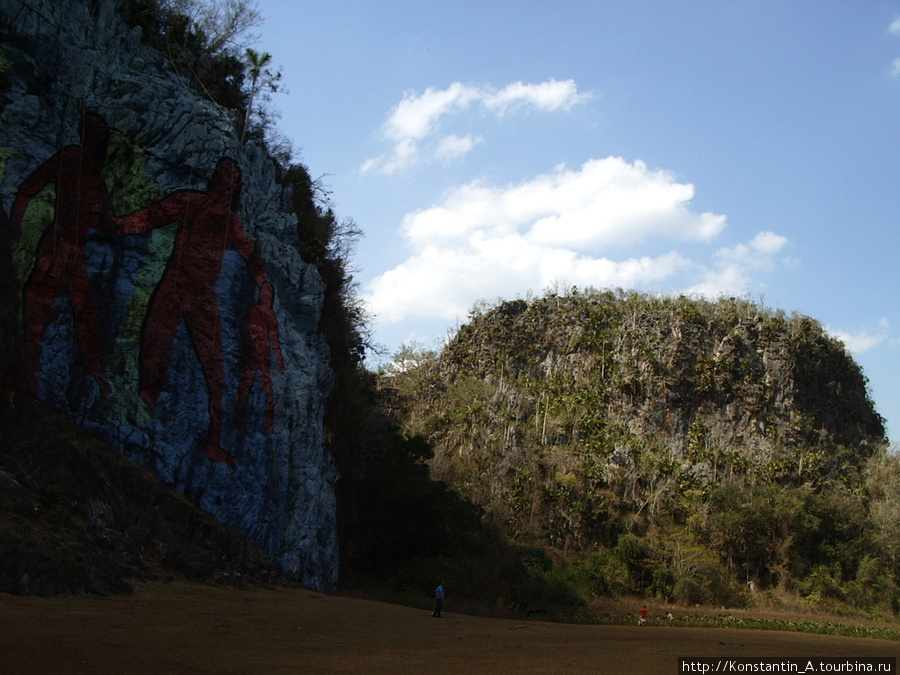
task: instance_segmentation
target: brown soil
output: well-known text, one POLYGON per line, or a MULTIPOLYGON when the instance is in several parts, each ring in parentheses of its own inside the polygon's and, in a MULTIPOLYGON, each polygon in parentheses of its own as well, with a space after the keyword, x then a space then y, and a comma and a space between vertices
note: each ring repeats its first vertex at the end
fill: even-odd
POLYGON ((318 594, 304 589, 230 589, 177 582, 138 584, 133 596, 75 596, 42 598, 0 595, 0 673, 90 672, 164 673, 435 672, 626 673, 678 673, 678 657, 712 656, 843 657, 900 655, 899 643, 868 639, 747 630, 659 626, 590 626, 454 615, 449 598, 442 619, 432 619, 428 611, 393 604, 318 594))

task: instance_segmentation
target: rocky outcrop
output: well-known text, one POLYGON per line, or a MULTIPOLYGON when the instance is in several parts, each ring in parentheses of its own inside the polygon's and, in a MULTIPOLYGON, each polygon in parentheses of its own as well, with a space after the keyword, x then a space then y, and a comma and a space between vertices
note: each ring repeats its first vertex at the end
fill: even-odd
POLYGON ((331 384, 327 348, 318 327, 324 288, 315 269, 300 259, 296 220, 285 211, 290 196, 275 181, 275 167, 259 146, 239 144, 233 114, 198 96, 172 69, 162 54, 141 44, 139 29, 129 30, 121 23, 115 1, 0 0, 1 45, 6 60, 0 102, 0 148, 5 159, 0 186, 0 202, 9 220, 25 341, 24 378, 32 394, 115 446, 221 521, 248 535, 304 583, 324 591, 333 588, 337 578, 333 461, 323 440, 322 419, 331 384))
POLYGON ((513 534, 532 532, 556 545, 584 547, 597 543, 609 544, 638 520, 681 503, 684 513, 702 503, 711 486, 729 484, 741 486, 774 482, 782 486, 820 486, 852 474, 886 441, 883 421, 870 400, 865 375, 840 344, 810 317, 773 312, 744 300, 724 299, 714 302, 678 297, 577 290, 562 296, 504 302, 473 315, 435 359, 386 380, 405 394, 404 421, 408 435, 421 434, 434 444, 432 475, 453 485, 513 534))

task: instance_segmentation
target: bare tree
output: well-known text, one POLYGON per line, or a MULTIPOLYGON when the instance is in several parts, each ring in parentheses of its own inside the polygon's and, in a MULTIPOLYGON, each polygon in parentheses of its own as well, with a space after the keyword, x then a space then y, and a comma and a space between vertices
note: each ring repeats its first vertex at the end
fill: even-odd
POLYGON ((242 49, 258 41, 260 35, 249 32, 262 23, 262 16, 255 4, 255 0, 172 0, 173 2, 184 3, 188 9, 186 13, 207 37, 207 49, 210 54, 216 54, 227 50, 239 54, 242 49))

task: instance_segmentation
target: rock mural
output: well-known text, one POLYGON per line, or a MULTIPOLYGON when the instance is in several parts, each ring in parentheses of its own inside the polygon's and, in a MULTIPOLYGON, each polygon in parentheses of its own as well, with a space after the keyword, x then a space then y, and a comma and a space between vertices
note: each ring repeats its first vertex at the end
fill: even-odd
POLYGON ((118 18, 115 1, 0 0, 0 43, 6 63, 0 90, 0 202, 8 216, 22 301, 22 330, 26 340, 26 385, 33 394, 113 444, 222 521, 245 532, 312 588, 331 590, 337 581, 333 462, 323 439, 322 420, 331 385, 327 348, 318 327, 324 289, 315 269, 300 258, 295 219, 284 210, 290 196, 275 181, 275 168, 259 146, 239 144, 233 114, 198 96, 174 73, 162 55, 141 45, 138 30, 129 31, 118 18))
POLYGON ((225 382, 223 349, 216 286, 227 250, 233 247, 247 263, 258 286, 265 283, 265 277, 253 243, 245 232, 239 217, 240 171, 233 161, 222 158, 213 173, 207 191, 184 190, 176 192, 138 212, 121 219, 116 218, 116 231, 128 234, 140 234, 176 223, 173 248, 162 277, 153 292, 141 330, 140 363, 140 395, 151 408, 156 406, 162 392, 168 383, 172 350, 178 328, 183 322, 204 374, 209 404, 209 428, 203 454, 209 459, 235 466, 234 457, 220 447, 225 382))
POLYGON ((68 145, 39 166, 20 186, 13 205, 10 226, 13 239, 17 241, 22 237, 22 220, 31 202, 46 189, 53 187, 55 196, 51 219, 40 237, 32 270, 24 287, 25 326, 28 346, 27 387, 33 393, 38 393, 36 374, 44 333, 52 321, 56 304, 64 284, 67 288, 83 366, 96 378, 108 396, 100 355, 100 330, 84 257, 84 247, 91 229, 103 230, 108 224, 109 197, 100 171, 106 155, 108 132, 105 122, 97 115, 86 114, 82 124, 81 144, 68 145))

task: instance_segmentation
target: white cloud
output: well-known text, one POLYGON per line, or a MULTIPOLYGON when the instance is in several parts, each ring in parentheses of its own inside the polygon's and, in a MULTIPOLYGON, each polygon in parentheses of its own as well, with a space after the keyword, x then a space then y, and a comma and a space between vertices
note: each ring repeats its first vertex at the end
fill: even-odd
POLYGON ((674 250, 649 256, 640 245, 651 245, 658 251, 662 241, 710 243, 725 227, 725 216, 691 211, 694 186, 677 182, 669 172, 648 169, 643 163, 610 157, 587 162, 578 170, 562 168, 519 184, 498 186, 475 182, 450 190, 440 204, 408 214, 400 227, 411 254, 405 261, 371 281, 366 290, 367 301, 381 324, 420 318, 449 320, 466 315, 478 299, 511 298, 533 290, 542 291, 561 279, 578 286, 641 288, 683 287, 683 277, 700 277, 693 290, 715 296, 722 292, 742 293, 750 286, 754 273, 769 269, 788 240, 772 232, 762 232, 747 243, 715 251, 710 267, 696 262, 674 250))
POLYGON ((710 213, 696 214, 687 207, 694 194, 694 185, 677 183, 668 172, 648 170, 642 162, 630 164, 617 156, 585 163, 580 171, 559 171, 554 175, 540 179, 540 185, 528 184, 523 191, 533 203, 543 198, 543 205, 564 204, 564 209, 551 209, 539 215, 530 232, 530 237, 539 243, 593 249, 632 244, 656 236, 682 240, 707 240, 717 235, 725 226, 725 217, 710 213))
POLYGON ((771 270, 775 265, 775 254, 779 253, 788 243, 788 238, 768 231, 757 234, 750 242, 739 244, 732 248, 721 248, 715 252, 712 267, 706 268, 702 280, 687 290, 688 293, 712 297, 723 295, 742 295, 751 290, 751 286, 755 273, 771 270))
POLYGON ((552 173, 515 185, 491 186, 476 182, 459 187, 448 194, 442 204, 407 215, 401 229, 414 248, 437 243, 463 245, 476 231, 498 236, 513 232, 542 247, 595 251, 635 244, 654 237, 682 240, 710 240, 725 227, 725 216, 708 213, 698 214, 690 210, 689 203, 694 195, 694 186, 676 182, 669 172, 648 169, 643 162, 628 163, 619 156, 587 161, 578 171, 559 167, 552 173))
POLYGON ((474 147, 484 141, 483 138, 470 135, 462 137, 452 134, 439 139, 435 152, 436 157, 440 159, 448 160, 465 155, 474 147))
MULTIPOLYGON (((889 77, 894 78, 900 77, 900 58, 893 59, 893 61, 889 70, 889 77)), ((900 17, 896 17, 887 30, 891 34, 900 36, 900 17)))
POLYGON ((491 94, 485 91, 482 99, 485 106, 500 115, 504 114, 510 109, 520 105, 531 105, 542 111, 569 110, 575 105, 590 98, 590 94, 579 94, 574 80, 560 81, 552 80, 538 84, 525 84, 521 82, 510 84, 498 92, 491 94))
POLYGON ((900 58, 896 58, 892 63, 891 67, 889 71, 889 76, 892 78, 896 78, 900 77, 900 58))
POLYGON ((756 235, 749 244, 750 248, 754 255, 759 254, 767 255, 780 252, 788 243, 788 238, 770 231, 764 231, 756 235))
POLYGON ((879 323, 880 328, 879 332, 875 334, 871 334, 866 330, 862 330, 855 333, 849 333, 844 331, 828 329, 829 333, 843 342, 847 349, 854 354, 860 354, 870 350, 888 341, 890 330, 889 324, 887 318, 882 318, 879 323))
POLYGON ((420 97, 408 92, 394 109, 385 126, 384 134, 387 139, 400 142, 405 139, 419 140, 433 133, 438 120, 445 115, 463 109, 479 96, 479 89, 456 82, 445 90, 428 89, 420 97))
POLYGON ((383 139, 392 144, 392 150, 382 155, 365 161, 361 167, 362 172, 377 170, 388 175, 407 168, 422 160, 421 143, 437 138, 434 143, 426 143, 428 158, 432 153, 440 159, 463 156, 482 140, 472 136, 439 136, 440 120, 446 116, 459 113, 477 105, 499 118, 514 109, 533 109, 550 112, 559 110, 568 111, 576 104, 588 99, 591 95, 578 92, 576 83, 572 80, 560 81, 552 80, 538 84, 513 83, 500 90, 455 82, 446 89, 429 88, 423 94, 407 93, 390 114, 382 130, 383 139), (448 149, 457 154, 449 154, 448 149))

